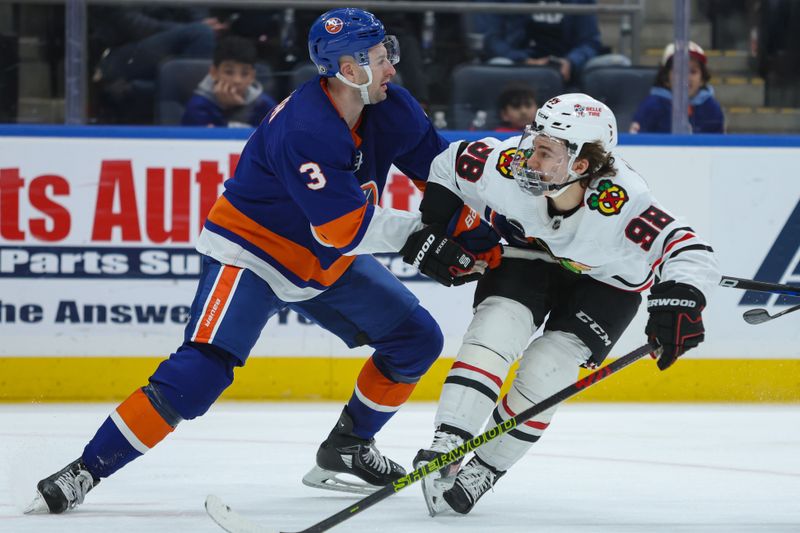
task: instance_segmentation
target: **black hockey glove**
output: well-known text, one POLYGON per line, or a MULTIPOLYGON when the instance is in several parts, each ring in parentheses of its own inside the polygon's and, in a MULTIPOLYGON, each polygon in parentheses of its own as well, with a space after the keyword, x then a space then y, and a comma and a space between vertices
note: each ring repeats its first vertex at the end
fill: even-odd
POLYGON ((675 360, 688 350, 697 346, 704 340, 704 329, 701 313, 706 304, 703 294, 693 286, 673 281, 667 281, 653 286, 648 297, 648 306, 649 318, 645 330, 649 340, 657 342, 663 349, 657 363, 659 369, 664 370, 673 364, 675 360))
POLYGON ((457 243, 445 235, 445 227, 438 225, 429 225, 411 234, 400 251, 404 261, 416 267, 423 274, 446 286, 459 285, 472 280, 463 278, 475 275, 470 273, 475 265, 475 257, 464 249, 457 243))

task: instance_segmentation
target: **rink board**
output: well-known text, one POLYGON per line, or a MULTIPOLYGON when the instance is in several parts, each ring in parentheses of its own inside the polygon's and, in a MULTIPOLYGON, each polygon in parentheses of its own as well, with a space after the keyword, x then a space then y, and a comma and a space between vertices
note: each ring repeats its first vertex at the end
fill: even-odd
MULTIPOLYGON (((235 167, 248 132, 227 130, 136 128, 80 128, 16 126, 0 128, 0 340, 0 400, 19 401, 103 400, 121 398, 146 381, 158 362, 179 345, 200 266, 192 245, 207 211, 235 167)), ((800 137, 716 136, 624 136, 618 153, 645 177, 661 204, 683 217, 715 248, 723 274, 800 285, 800 183, 792 171, 800 161, 800 137)), ((765 307, 773 314, 800 300, 719 288, 704 315, 708 340, 667 372, 661 374, 649 360, 641 362, 611 383, 583 393, 580 398, 600 401, 800 401, 800 312, 757 327, 742 322, 741 313, 753 307, 765 307)), ((346 400, 368 349, 348 350, 342 342, 290 311, 269 322, 245 369, 239 370, 227 399, 346 400)), ((445 338, 443 358, 417 388, 413 399, 434 401, 470 318, 472 287, 444 288, 423 278, 393 253, 378 258, 413 291, 441 325, 445 338)), ((416 210, 421 195, 393 168, 381 201, 387 207, 416 210)), ((643 307, 611 355, 621 355, 642 343, 646 315, 643 307)), ((450 132, 451 141, 466 135, 450 132)))
MULTIPOLYGON (((616 375, 582 392, 570 401, 672 402, 800 402, 800 359, 701 359, 685 358, 666 371, 659 371, 653 360, 645 358, 616 375)), ((125 399, 134 389, 142 386, 158 365, 160 358, 64 357, 0 358, 0 400, 17 402, 103 401, 125 399)), ((347 401, 352 393, 356 377, 363 363, 362 358, 308 358, 259 357, 249 360, 246 366, 235 370, 234 383, 221 397, 230 400, 320 401, 347 401)), ((441 358, 422 379, 411 396, 411 401, 436 401, 453 358, 441 358)), ((508 379, 502 392, 508 389, 508 379)))

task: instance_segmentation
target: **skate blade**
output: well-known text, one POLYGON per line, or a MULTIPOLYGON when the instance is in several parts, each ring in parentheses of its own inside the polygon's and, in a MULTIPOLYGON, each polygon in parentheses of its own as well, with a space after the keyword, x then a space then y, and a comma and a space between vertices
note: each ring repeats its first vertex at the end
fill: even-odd
POLYGON ((37 491, 33 501, 24 509, 24 514, 46 514, 50 512, 49 508, 42 495, 37 491))
POLYGON ((318 466, 314 466, 302 479, 303 484, 315 488, 364 495, 368 495, 373 493, 382 488, 365 482, 355 482, 339 477, 341 473, 324 469, 318 466))
MULTIPOLYGON (((449 505, 445 501, 442 496, 445 491, 452 487, 455 481, 455 477, 449 478, 442 478, 439 472, 435 472, 421 479, 421 485, 425 502, 430 516, 434 517, 442 512, 450 509, 449 505)), ((428 461, 420 461, 413 465, 415 470, 419 469, 428 463, 428 461)))

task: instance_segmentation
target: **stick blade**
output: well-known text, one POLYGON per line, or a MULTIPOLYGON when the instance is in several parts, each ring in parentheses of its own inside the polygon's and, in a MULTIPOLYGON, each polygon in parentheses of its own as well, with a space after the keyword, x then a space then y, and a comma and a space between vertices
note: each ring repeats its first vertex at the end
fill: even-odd
POLYGON ((207 513, 212 520, 223 529, 230 533, 279 533, 278 531, 260 526, 248 520, 233 510, 224 503, 222 499, 215 495, 208 495, 205 501, 205 508, 207 513))
POLYGON ((743 319, 749 324, 755 325, 763 323, 770 320, 771 318, 767 311, 761 308, 749 310, 743 313, 743 319))

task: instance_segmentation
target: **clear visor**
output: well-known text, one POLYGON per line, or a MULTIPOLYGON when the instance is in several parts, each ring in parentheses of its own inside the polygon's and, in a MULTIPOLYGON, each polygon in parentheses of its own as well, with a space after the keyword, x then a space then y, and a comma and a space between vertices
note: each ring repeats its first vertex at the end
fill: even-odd
MULTIPOLYGON (((382 45, 386 50, 386 55, 385 60, 394 65, 398 63, 400 59, 400 49, 398 39, 393 35, 386 35, 384 39, 376 46, 382 45)), ((369 53, 369 49, 356 52, 355 57, 358 64, 362 66, 370 65, 369 53)), ((379 61, 384 59, 381 53, 381 58, 379 61)))
POLYGON ((510 167, 514 178, 519 186, 525 191, 535 196, 540 196, 560 190, 570 183, 571 174, 569 170, 571 163, 571 157, 565 141, 541 132, 536 132, 529 124, 524 131, 512 160, 510 167))
POLYGON ((400 48, 399 43, 397 39, 394 35, 387 35, 382 42, 387 52, 387 59, 392 65, 396 65, 400 60, 400 48))

